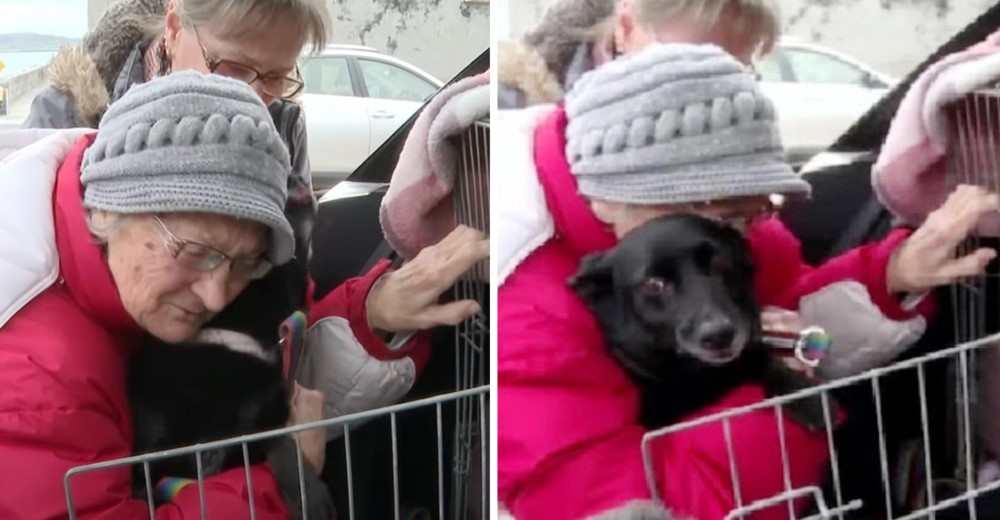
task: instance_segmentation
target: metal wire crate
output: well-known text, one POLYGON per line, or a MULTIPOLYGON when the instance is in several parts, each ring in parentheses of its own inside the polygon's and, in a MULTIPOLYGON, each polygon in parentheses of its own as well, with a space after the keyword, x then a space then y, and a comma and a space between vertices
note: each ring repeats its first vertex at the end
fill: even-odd
POLYGON ((780 517, 793 519, 864 518, 910 519, 935 518, 935 513, 949 509, 950 518, 977 518, 974 503, 977 498, 1000 488, 1000 480, 980 487, 973 471, 975 456, 971 441, 971 394, 973 375, 969 358, 997 345, 1000 335, 994 335, 850 377, 844 378, 793 394, 730 410, 647 433, 643 439, 641 448, 650 492, 659 501, 663 479, 684 479, 684 474, 671 474, 669 468, 661 468, 659 473, 653 455, 654 443, 671 435, 711 425, 720 426, 728 457, 729 484, 736 507, 724 518, 755 518, 755 513, 778 506, 786 510, 780 517), (921 460, 928 475, 932 473, 932 444, 942 439, 932 437, 928 411, 927 366, 938 362, 956 363, 960 391, 959 422, 964 440, 962 452, 965 471, 960 480, 960 489, 953 489, 949 496, 941 496, 929 478, 921 482, 923 503, 919 507, 904 509, 894 500, 893 479, 894 466, 886 446, 886 430, 891 426, 883 419, 887 409, 880 383, 889 377, 904 372, 916 372, 917 386, 910 391, 918 397, 921 411, 921 460), (872 471, 878 471, 881 476, 885 514, 877 516, 853 514, 862 508, 862 501, 845 493, 839 469, 846 460, 854 455, 837 444, 831 409, 831 394, 849 387, 868 388, 878 415, 878 430, 874 442, 878 442, 880 457, 872 471), (793 462, 787 450, 785 416, 788 404, 795 400, 821 397, 825 416, 825 433, 829 454, 832 491, 824 493, 819 483, 798 488, 790 487, 793 462), (745 416, 773 410, 776 431, 782 451, 781 465, 785 487, 773 496, 747 503, 743 498, 745 483, 753 480, 758 468, 741 466, 734 448, 734 422, 745 416), (813 507, 802 508, 802 500, 813 507))
MULTIPOLYGON (((456 283, 455 294, 458 299, 471 299, 479 302, 485 311, 456 326, 455 387, 453 392, 380 409, 278 430, 72 468, 65 476, 64 486, 69 516, 73 520, 80 514, 74 507, 73 484, 91 473, 125 466, 142 465, 148 480, 149 463, 173 457, 195 457, 199 467, 198 486, 202 506, 201 515, 205 519, 204 486, 205 479, 201 472, 201 455, 208 451, 233 446, 243 446, 245 473, 250 484, 247 444, 313 429, 340 429, 344 449, 335 457, 328 453, 326 464, 337 463, 337 471, 346 481, 347 503, 336 503, 339 518, 358 518, 366 516, 364 512, 356 513, 359 500, 355 469, 360 460, 352 460, 352 433, 356 445, 365 444, 371 449, 371 429, 365 431, 366 438, 359 438, 358 426, 387 421, 391 430, 390 445, 380 449, 392 453, 392 508, 395 520, 401 519, 401 488, 412 482, 406 479, 406 454, 401 452, 396 426, 415 416, 436 418, 436 468, 426 468, 425 481, 436 481, 436 510, 427 512, 434 519, 489 519, 487 420, 489 391, 488 365, 489 323, 487 308, 489 291, 488 261, 477 265, 456 283), (445 414, 454 413, 454 422, 449 421, 445 414)), ((452 200, 455 211, 455 222, 489 233, 489 121, 474 122, 458 139, 460 145, 459 164, 452 200)), ((304 473, 302 454, 296 439, 300 489, 304 473)), ((250 518, 254 518, 253 496, 248 501, 250 518)), ((148 499, 149 518, 154 518, 154 504, 148 499)), ((147 482, 147 494, 151 495, 150 486, 157 484, 147 482)), ((372 464, 367 459, 362 465, 372 464)))
MULTIPOLYGON (((489 190, 490 128, 488 119, 474 122, 461 137, 460 165, 453 192, 456 225, 465 225, 489 234, 489 190)), ((475 509, 472 501, 478 497, 483 503, 482 511, 486 511, 487 499, 487 481, 470 482, 469 475, 472 462, 487 459, 475 456, 488 450, 485 437, 479 434, 484 430, 478 419, 485 417, 479 400, 472 398, 457 402, 456 419, 453 492, 454 496, 452 518, 465 518, 475 509)), ((489 384, 487 365, 489 341, 489 325, 488 312, 483 312, 461 323, 456 329, 456 371, 457 391, 489 384)), ((459 299, 477 300, 485 310, 489 300, 489 261, 479 263, 456 283, 456 294, 459 299)), ((487 473, 484 467, 482 472, 473 471, 473 476, 487 473)))
MULTIPOLYGON (((975 91, 946 108, 949 138, 945 165, 948 188, 952 191, 959 183, 981 186, 995 193, 1000 193, 1000 88, 992 87, 975 91)), ((968 437, 977 460, 1000 456, 1000 439, 993 439, 989 433, 1000 433, 1000 388, 994 380, 1000 369, 1000 351, 989 349, 969 357, 973 375, 978 375, 970 381, 972 420, 969 426, 974 434, 968 437)), ((1000 330, 1000 277, 995 266, 991 266, 986 275, 965 280, 951 288, 951 294, 954 325, 954 339, 956 344, 977 339, 1000 330)), ((984 221, 979 230, 990 232, 994 238, 976 236, 966 241, 959 249, 959 254, 967 254, 985 245, 996 247, 1000 216, 995 216, 984 221)), ((952 444, 956 448, 956 475, 965 473, 965 459, 959 455, 964 449, 965 435, 959 435, 952 444)), ((955 396, 952 416, 956 421, 963 410, 957 403, 960 390, 956 367, 952 367, 953 392, 955 396)))
MULTIPOLYGON (((350 455, 350 443, 353 424, 381 417, 389 417, 391 426, 391 448, 393 463, 393 493, 392 497, 396 520, 400 520, 400 482, 398 473, 399 463, 397 417, 403 414, 421 411, 433 411, 437 416, 436 447, 438 460, 442 460, 443 440, 446 433, 442 426, 442 418, 447 407, 463 400, 477 401, 477 408, 483 416, 488 408, 485 404, 490 388, 483 386, 448 394, 355 414, 261 433, 154 453, 76 467, 68 471, 64 478, 64 491, 70 520, 75 520, 81 513, 75 508, 74 484, 96 472, 141 465, 148 478, 150 463, 174 457, 195 457, 199 468, 197 487, 200 498, 201 518, 206 519, 204 489, 206 477, 201 473, 201 458, 206 451, 235 446, 242 446, 244 457, 244 469, 248 484, 252 488, 247 446, 253 443, 314 429, 342 428, 345 441, 346 466, 342 470, 348 489, 352 489, 352 461, 350 455)), ((442 463, 435 468, 427 468, 427 478, 437 481, 438 496, 436 518, 444 518, 447 505, 445 494, 446 469, 442 463)), ((355 519, 353 498, 346 504, 336 504, 339 518, 355 519)), ((296 457, 298 461, 299 489, 304 489, 303 480, 305 471, 302 453, 296 436, 296 457)), ((251 491, 247 505, 251 520, 255 516, 254 497, 251 491)), ((151 498, 147 500, 150 520, 155 518, 154 505, 151 498)), ((479 463, 483 473, 480 477, 485 482, 486 462, 482 459, 479 463)), ((480 428, 485 428, 486 420, 482 416, 475 419, 480 428)), ((151 488, 155 483, 146 482, 147 494, 152 497, 151 488)), ((483 500, 481 514, 487 519, 486 504, 483 500)), ((304 491, 301 497, 304 510, 307 497, 304 491)), ((485 437, 485 429, 477 433, 485 437)), ((487 456, 484 450, 479 456, 487 456)))

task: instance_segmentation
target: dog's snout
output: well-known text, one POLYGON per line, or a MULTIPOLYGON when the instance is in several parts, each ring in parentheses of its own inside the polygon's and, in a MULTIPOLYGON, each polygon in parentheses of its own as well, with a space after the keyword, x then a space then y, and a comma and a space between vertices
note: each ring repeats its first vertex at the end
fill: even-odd
POLYGON ((697 329, 696 336, 697 340, 702 347, 708 350, 717 350, 731 348, 736 334, 736 328, 730 320, 723 318, 702 322, 697 329))

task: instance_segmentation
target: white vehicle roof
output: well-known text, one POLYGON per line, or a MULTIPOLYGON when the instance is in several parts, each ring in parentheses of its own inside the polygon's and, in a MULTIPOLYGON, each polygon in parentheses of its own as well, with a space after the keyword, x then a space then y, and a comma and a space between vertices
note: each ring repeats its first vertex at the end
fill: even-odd
POLYGON ((826 46, 808 41, 797 37, 785 36, 781 37, 776 47, 795 49, 795 48, 813 51, 813 52, 824 53, 851 64, 865 71, 889 85, 896 84, 898 80, 849 55, 843 53, 826 46))

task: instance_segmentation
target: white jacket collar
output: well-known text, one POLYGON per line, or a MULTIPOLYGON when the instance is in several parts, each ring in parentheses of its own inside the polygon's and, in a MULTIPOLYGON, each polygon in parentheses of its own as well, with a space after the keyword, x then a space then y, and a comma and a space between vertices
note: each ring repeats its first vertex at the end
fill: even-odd
POLYGON ((492 117, 494 152, 500 151, 498 157, 503 157, 503 168, 499 175, 493 175, 491 179, 491 240, 496 244, 494 258, 496 258, 498 287, 503 285, 506 279, 522 261, 554 235, 554 220, 548 209, 543 188, 539 180, 534 158, 534 138, 535 130, 543 118, 552 111, 553 105, 541 105, 518 110, 498 110, 492 117))
POLYGON ((58 169, 76 142, 92 129, 42 130, 0 130, 0 274, 0 327, 4 326, 9 319, 57 279, 59 271, 58 253, 56 247, 53 214, 53 190, 58 169))

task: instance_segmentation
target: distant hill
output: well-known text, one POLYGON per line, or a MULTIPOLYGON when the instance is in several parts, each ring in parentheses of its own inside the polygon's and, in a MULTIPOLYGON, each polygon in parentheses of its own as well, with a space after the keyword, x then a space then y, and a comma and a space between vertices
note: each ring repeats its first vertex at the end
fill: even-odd
POLYGON ((8 33, 6 34, 0 34, 0 50, 11 51, 38 50, 58 50, 62 45, 75 43, 80 40, 51 35, 32 33, 8 33))

